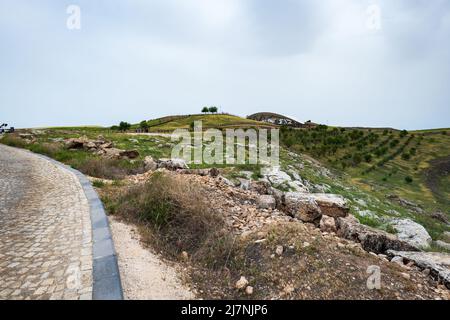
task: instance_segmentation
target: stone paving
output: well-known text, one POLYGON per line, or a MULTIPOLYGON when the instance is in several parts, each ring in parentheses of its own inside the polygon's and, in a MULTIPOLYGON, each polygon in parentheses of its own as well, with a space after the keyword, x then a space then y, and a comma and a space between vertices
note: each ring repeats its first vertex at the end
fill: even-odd
POLYGON ((88 202, 81 186, 74 173, 60 167, 45 159, 26 151, 7 147, 0 144, 0 299, 92 299, 92 246, 91 225, 88 202))

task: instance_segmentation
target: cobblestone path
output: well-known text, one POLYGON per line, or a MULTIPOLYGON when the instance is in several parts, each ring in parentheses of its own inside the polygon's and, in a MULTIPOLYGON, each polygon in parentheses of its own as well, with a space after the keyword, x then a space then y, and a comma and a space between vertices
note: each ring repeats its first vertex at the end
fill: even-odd
POLYGON ((0 144, 0 299, 92 299, 92 250, 91 227, 88 202, 79 181, 73 173, 39 156, 26 151, 7 147, 0 144))

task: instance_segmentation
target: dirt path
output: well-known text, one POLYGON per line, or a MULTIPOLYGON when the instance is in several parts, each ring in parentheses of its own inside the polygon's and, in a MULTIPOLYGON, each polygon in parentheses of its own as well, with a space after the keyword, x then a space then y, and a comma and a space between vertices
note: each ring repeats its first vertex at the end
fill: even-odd
POLYGON ((130 300, 140 299, 147 300, 180 299, 194 299, 195 297, 188 287, 183 285, 179 277, 176 269, 168 265, 160 259, 148 249, 142 247, 137 230, 133 227, 117 220, 113 217, 109 217, 110 225, 117 254, 123 289, 124 298, 130 300))

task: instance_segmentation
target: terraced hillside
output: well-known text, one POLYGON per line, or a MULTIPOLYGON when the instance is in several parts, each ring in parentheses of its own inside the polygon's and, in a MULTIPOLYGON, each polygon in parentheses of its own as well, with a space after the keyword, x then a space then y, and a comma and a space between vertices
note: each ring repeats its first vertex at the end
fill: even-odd
POLYGON ((198 114, 194 115, 188 115, 170 116, 146 121, 150 132, 170 132, 176 129, 190 129, 194 121, 202 121, 203 128, 216 128, 220 129, 240 127, 241 128, 269 128, 274 127, 273 125, 266 123, 249 119, 242 118, 238 116, 226 114, 198 114))
POLYGON ((450 194, 449 190, 450 136, 450 130, 443 129, 437 130, 411 132, 385 129, 363 129, 329 128, 325 126, 320 126, 314 129, 302 130, 283 128, 281 136, 285 146, 292 151, 306 154, 326 165, 336 173, 349 184, 367 192, 386 203, 402 203, 408 213, 413 214, 416 220, 434 229, 431 225, 435 225, 432 215, 450 218, 449 205, 450 194))

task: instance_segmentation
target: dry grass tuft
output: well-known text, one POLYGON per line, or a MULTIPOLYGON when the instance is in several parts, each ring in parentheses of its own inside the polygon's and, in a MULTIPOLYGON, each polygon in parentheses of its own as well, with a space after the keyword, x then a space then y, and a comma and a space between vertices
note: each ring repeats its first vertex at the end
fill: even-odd
POLYGON ((167 173, 157 172, 152 175, 147 183, 143 185, 132 186, 120 195, 117 199, 108 202, 107 208, 110 213, 115 213, 128 221, 136 223, 144 229, 144 239, 147 243, 151 243, 154 248, 172 257, 179 257, 182 251, 188 251, 191 260, 214 269, 223 267, 229 257, 232 245, 232 238, 225 229, 223 218, 216 214, 209 204, 208 195, 202 185, 190 183, 174 175, 167 173))

